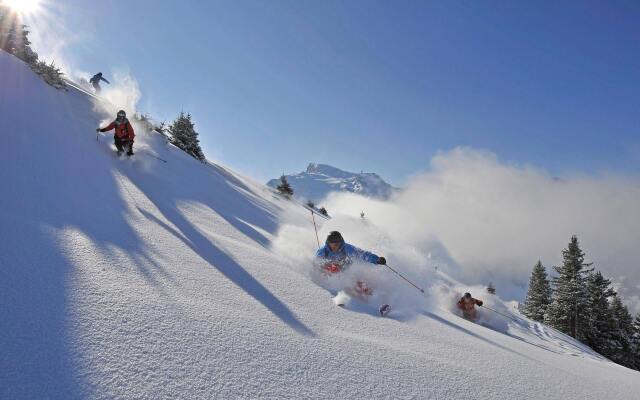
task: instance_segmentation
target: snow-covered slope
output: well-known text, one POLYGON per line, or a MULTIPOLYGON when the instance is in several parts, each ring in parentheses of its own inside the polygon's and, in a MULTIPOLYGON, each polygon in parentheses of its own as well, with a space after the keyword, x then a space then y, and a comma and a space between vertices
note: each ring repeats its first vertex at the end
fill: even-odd
MULTIPOLYGON (((331 192, 350 192, 363 195, 363 196, 381 199, 388 199, 396 189, 384 181, 381 177, 374 173, 357 173, 347 172, 337 168, 324 164, 310 163, 305 171, 297 174, 289 175, 285 175, 288 181, 294 190, 294 195, 300 198, 311 200, 316 202, 322 200, 331 192)), ((280 184, 280 178, 270 180, 267 185, 275 188, 280 184)))
POLYGON ((413 301, 418 305, 383 319, 366 309, 355 310, 335 308, 328 291, 313 281, 305 267, 282 255, 282 229, 306 229, 285 245, 305 253, 314 250, 315 240, 308 211, 273 194, 272 190, 216 164, 203 165, 165 142, 162 137, 139 130, 134 159, 116 159, 109 136, 96 137, 94 129, 105 117, 81 91, 61 92, 47 86, 20 62, 0 51, 0 125, 5 149, 0 160, 0 399, 125 399, 345 398, 486 399, 637 399, 640 383, 638 373, 608 362, 564 335, 518 316, 497 298, 486 299, 488 305, 516 319, 502 321, 481 309, 485 326, 473 324, 436 305, 433 298, 451 296, 458 284, 441 273, 415 273, 410 277, 429 288, 427 298, 400 282, 388 270, 367 268, 373 278, 396 283, 405 305, 413 301), (167 159, 164 164, 150 155, 167 159))

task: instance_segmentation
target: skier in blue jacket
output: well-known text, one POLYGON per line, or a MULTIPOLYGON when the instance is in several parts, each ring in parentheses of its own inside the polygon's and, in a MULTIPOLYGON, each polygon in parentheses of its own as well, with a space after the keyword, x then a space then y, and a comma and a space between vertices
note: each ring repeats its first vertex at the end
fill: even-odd
POLYGON ((102 76, 102 72, 99 72, 93 76, 89 81, 93 86, 96 92, 96 93, 100 93, 101 89, 99 82, 102 81, 107 82, 105 83, 110 84, 110 82, 102 76))
MULTIPOLYGON (((345 242, 341 234, 337 231, 332 231, 328 236, 324 246, 319 249, 316 253, 316 257, 323 272, 328 275, 332 275, 341 272, 351 264, 354 259, 361 260, 378 265, 386 265, 386 259, 373 253, 358 248, 345 242)), ((373 290, 363 281, 357 281, 355 287, 345 290, 350 294, 364 299, 373 294, 373 290)), ((379 309, 380 315, 385 316, 390 310, 389 304, 382 304, 379 309)), ((346 299, 339 294, 336 298, 337 304, 344 307, 346 299)))
POLYGON ((386 264, 386 259, 370 252, 358 248, 345 242, 341 234, 337 231, 331 231, 326 240, 325 245, 316 251, 316 256, 324 265, 326 270, 330 273, 334 273, 339 272, 352 263, 354 258, 374 264, 382 265, 386 264))

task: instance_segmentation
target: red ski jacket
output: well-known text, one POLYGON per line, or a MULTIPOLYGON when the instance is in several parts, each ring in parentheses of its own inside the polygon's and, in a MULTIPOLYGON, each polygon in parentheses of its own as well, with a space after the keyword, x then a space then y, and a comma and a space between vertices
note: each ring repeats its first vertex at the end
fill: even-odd
POLYGON ((134 140, 135 134, 134 130, 129 121, 125 117, 125 120, 121 122, 117 120, 117 119, 104 128, 100 129, 101 132, 106 132, 115 129, 115 136, 116 136, 122 139, 127 138, 132 141, 134 140))

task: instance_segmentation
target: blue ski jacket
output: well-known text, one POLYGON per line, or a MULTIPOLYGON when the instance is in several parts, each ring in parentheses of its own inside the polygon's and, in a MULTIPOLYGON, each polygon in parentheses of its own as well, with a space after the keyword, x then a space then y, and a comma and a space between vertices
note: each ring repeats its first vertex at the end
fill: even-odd
POLYGON ((90 83, 95 84, 99 83, 100 81, 101 80, 109 84, 110 84, 110 82, 104 78, 103 78, 101 74, 95 74, 89 81, 90 83))
POLYGON ((334 253, 327 243, 316 252, 316 258, 325 261, 331 261, 343 264, 350 264, 354 258, 374 264, 378 264, 379 256, 370 252, 358 248, 350 244, 343 242, 340 248, 334 253))

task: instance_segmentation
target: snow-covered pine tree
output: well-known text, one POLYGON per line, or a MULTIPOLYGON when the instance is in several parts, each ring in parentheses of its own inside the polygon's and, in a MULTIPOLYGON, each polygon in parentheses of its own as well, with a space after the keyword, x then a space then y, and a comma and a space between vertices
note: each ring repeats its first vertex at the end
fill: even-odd
POLYGON ((28 37, 30 32, 25 25, 21 23, 20 17, 4 6, 0 4, 0 48, 16 56, 25 62, 48 84, 58 89, 66 89, 66 83, 63 78, 63 74, 57 66, 52 62, 49 64, 43 61, 39 61, 37 53, 30 48, 31 43, 28 37))
POLYGON ((199 144, 198 133, 194 130, 194 125, 191 119, 191 114, 187 113, 181 112, 174 122, 169 126, 168 131, 172 135, 170 142, 176 146, 200 161, 205 161, 205 156, 199 144))
POLYGON ((610 310, 615 322, 615 328, 613 338, 615 349, 609 357, 612 361, 628 367, 635 367, 634 363, 631 345, 631 339, 633 335, 633 319, 628 310, 619 297, 615 294, 611 303, 610 310))
POLYGON ((522 309, 523 314, 533 320, 541 322, 544 320, 544 316, 551 301, 552 291, 545 268, 539 260, 534 267, 530 279, 529 287, 524 305, 522 309))
POLYGON ((611 354, 608 344, 613 340, 614 329, 614 321, 610 312, 608 299, 616 294, 611 287, 611 281, 607 279, 598 271, 589 274, 587 278, 587 287, 586 320, 583 329, 584 342, 596 351, 610 358, 611 354))
POLYGON ((6 6, 0 5, 0 48, 16 56, 29 64, 37 63, 38 56, 30 47, 31 43, 28 38, 29 32, 26 25, 22 24, 19 16, 14 13, 6 6))
POLYGON ((580 249, 577 236, 573 235, 567 248, 563 250, 563 266, 553 268, 559 275, 552 279, 553 291, 552 300, 548 307, 545 316, 545 323, 579 340, 584 340, 582 329, 585 323, 585 307, 587 299, 586 286, 586 275, 592 271, 587 269, 591 264, 584 264, 585 253, 580 249))
POLYGON ((63 74, 59 68, 52 62, 49 64, 43 61, 37 61, 31 64, 32 70, 42 77, 43 80, 48 84, 58 89, 66 89, 66 83, 63 78, 63 74))
POLYGON ((283 195, 288 198, 292 196, 294 192, 292 188, 288 182, 285 175, 282 175, 280 178, 281 183, 277 186, 277 190, 283 195))
POLYGON ((22 59, 21 54, 26 48, 30 47, 30 42, 28 38, 28 31, 26 31, 26 27, 17 23, 17 19, 7 14, 2 14, 0 10, 0 44, 5 51, 22 59))
POLYGON ((633 357, 635 369, 640 370, 640 313, 638 313, 634 319, 632 340, 631 341, 633 353, 633 357))

